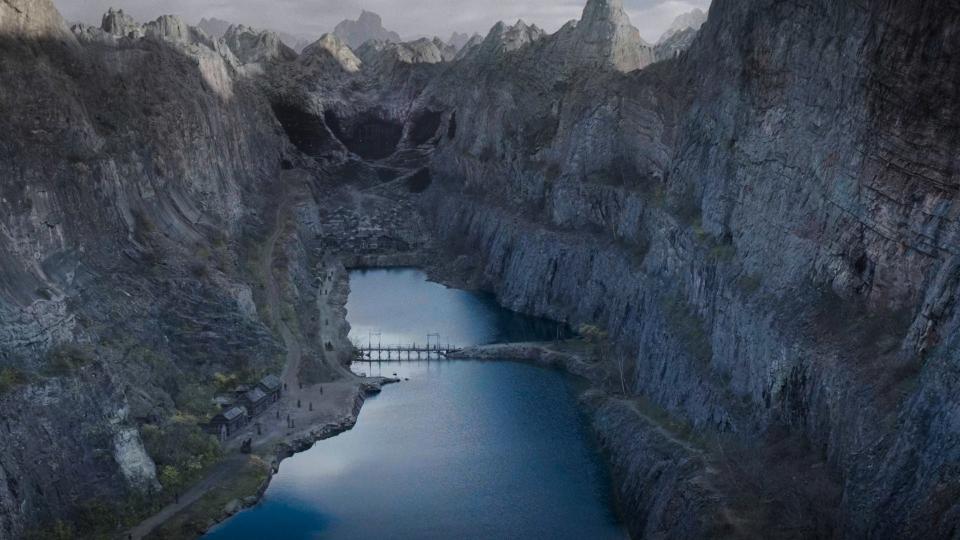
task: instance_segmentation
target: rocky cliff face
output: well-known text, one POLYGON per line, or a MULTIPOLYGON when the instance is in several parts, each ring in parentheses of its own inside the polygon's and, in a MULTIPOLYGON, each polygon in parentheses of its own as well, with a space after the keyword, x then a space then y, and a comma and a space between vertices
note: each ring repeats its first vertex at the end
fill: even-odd
MULTIPOLYGON (((461 63, 428 88, 422 101, 450 113, 451 130, 436 152, 432 172, 443 181, 434 223, 456 253, 480 253, 476 264, 483 281, 510 307, 578 323, 596 323, 612 332, 632 359, 632 390, 700 429, 755 443, 780 426, 801 435, 832 476, 807 507, 808 523, 826 519, 840 536, 949 536, 957 511, 949 496, 960 484, 940 474, 959 449, 947 434, 955 406, 944 390, 954 379, 951 346, 957 323, 956 153, 957 135, 956 51, 957 11, 919 2, 860 5, 716 1, 709 20, 685 57, 624 76, 617 73, 642 61, 613 62, 587 79, 534 65, 548 53, 592 66, 591 58, 625 58, 629 33, 610 23, 615 5, 590 1, 582 22, 497 58, 500 73, 461 63), (567 42, 588 26, 608 37, 587 42, 611 53, 568 55, 567 42), (478 89, 457 89, 452 80, 479 80, 478 89), (825 507, 835 504, 843 510, 835 516, 825 507), (903 102, 923 104, 908 113, 903 102)), ((775 522, 754 521, 774 532, 775 522)), ((647 465, 627 458, 637 472, 647 465)))
MULTIPOLYGON (((688 28, 650 48, 631 26, 619 0, 589 0, 582 19, 551 35, 521 21, 469 41, 453 60, 440 42, 368 43, 354 54, 338 37, 325 37, 294 58, 269 36, 242 28, 221 42, 171 17, 142 25, 115 11, 107 14, 102 27, 67 30, 48 2, 0 2, 0 26, 5 36, 1 106, 0 129, 17 136, 0 141, 0 250, 0 362, 5 422, 14 444, 0 450, 3 532, 14 535, 49 517, 69 515, 82 495, 50 484, 57 471, 72 484, 98 479, 95 496, 110 497, 150 488, 154 475, 132 428, 185 406, 177 384, 219 371, 265 369, 279 348, 256 306, 258 276, 245 266, 277 209, 276 194, 300 177, 349 178, 363 188, 384 184, 419 201, 448 258, 511 308, 609 331, 624 378, 603 389, 628 396, 593 396, 594 423, 612 458, 621 503, 636 536, 727 536, 950 537, 960 521, 957 430, 960 273, 958 206, 960 9, 928 0, 858 4, 826 1, 716 0, 698 35, 688 28), (78 422, 91 422, 99 437, 56 440, 78 422), (45 436, 29 420, 60 410, 45 436), (28 462, 40 444, 57 449, 39 463, 28 462)), ((358 204, 329 183, 301 181, 314 196, 296 207, 304 230, 286 235, 288 298, 305 316, 314 239, 327 233, 321 202, 358 204)))
POLYGON ((297 53, 283 43, 277 33, 260 31, 244 26, 230 26, 223 35, 223 39, 226 44, 242 64, 261 63, 279 61, 291 61, 297 58, 297 53))
POLYGON ((0 538, 18 538, 61 519, 86 523, 114 505, 132 503, 157 488, 156 469, 139 436, 142 426, 163 427, 178 411, 188 417, 206 406, 215 373, 255 373, 277 370, 281 349, 275 336, 253 306, 260 278, 247 262, 267 224, 261 218, 283 184, 280 174, 301 159, 287 140, 266 99, 247 76, 231 49, 171 16, 141 26, 119 12, 107 13, 102 29, 83 27, 67 30, 49 1, 0 2, 1 129, 9 135, 0 144, 0 397, 5 443, 0 450, 0 538))

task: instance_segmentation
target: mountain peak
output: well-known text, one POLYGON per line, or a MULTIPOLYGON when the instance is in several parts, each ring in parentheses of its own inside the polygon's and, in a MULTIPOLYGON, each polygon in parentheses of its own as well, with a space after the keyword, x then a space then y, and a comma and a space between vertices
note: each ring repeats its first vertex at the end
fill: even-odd
POLYGON ((565 26, 567 38, 570 42, 566 44, 567 62, 576 66, 606 66, 623 72, 632 71, 644 67, 653 61, 652 47, 642 39, 637 29, 632 25, 621 0, 588 0, 579 23, 565 26))
POLYGON ((401 37, 396 33, 383 28, 382 18, 374 12, 363 10, 357 20, 345 20, 338 24, 332 33, 354 50, 358 49, 365 42, 372 40, 392 42, 401 42, 401 37))
POLYGON ((222 39, 240 61, 245 64, 266 62, 273 60, 282 60, 289 61, 296 58, 298 54, 284 44, 277 33, 270 31, 262 31, 242 25, 231 25, 224 34, 222 39))
POLYGON ((65 22, 50 0, 3 0, 0 4, 0 35, 17 35, 31 37, 46 37, 65 38, 72 41, 72 36, 65 22))
POLYGON ((300 57, 301 64, 325 64, 329 58, 333 60, 346 72, 354 73, 360 70, 362 62, 346 44, 336 34, 328 33, 304 49, 300 57))
POLYGON ((698 8, 686 13, 684 13, 675 18, 670 26, 659 39, 658 43, 665 42, 677 34, 689 29, 696 31, 706 22, 708 15, 702 10, 698 8))

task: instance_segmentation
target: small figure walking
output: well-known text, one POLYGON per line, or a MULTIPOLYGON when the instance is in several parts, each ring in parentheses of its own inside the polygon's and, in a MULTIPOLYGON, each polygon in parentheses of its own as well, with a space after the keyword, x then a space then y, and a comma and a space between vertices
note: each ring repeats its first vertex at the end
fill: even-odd
POLYGON ((309 411, 313 412, 313 405, 311 401, 309 404, 309 411))

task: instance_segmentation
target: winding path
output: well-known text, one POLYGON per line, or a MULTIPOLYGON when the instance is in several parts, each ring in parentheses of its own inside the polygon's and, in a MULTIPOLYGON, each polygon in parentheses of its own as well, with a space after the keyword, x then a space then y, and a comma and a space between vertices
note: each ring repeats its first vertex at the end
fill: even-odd
POLYGON ((231 455, 222 461, 204 478, 179 497, 178 501, 167 506, 129 531, 130 537, 138 540, 145 537, 158 527, 180 512, 199 500, 212 489, 221 484, 233 476, 241 469, 248 458, 243 455, 231 455))
MULTIPOLYGON (((273 271, 277 243, 284 232, 291 198, 284 194, 277 209, 274 225, 259 262, 261 273, 264 277, 266 298, 269 315, 277 327, 287 351, 282 380, 291 391, 284 392, 287 403, 299 396, 298 375, 303 354, 301 345, 280 314, 280 297, 273 271)), ((144 538, 178 513, 198 501, 211 490, 238 473, 247 459, 245 455, 228 453, 240 444, 236 438, 227 448, 228 455, 205 477, 195 484, 174 503, 170 504, 129 531, 128 536, 138 540, 144 538)), ((265 437, 272 434, 266 432, 265 437)))

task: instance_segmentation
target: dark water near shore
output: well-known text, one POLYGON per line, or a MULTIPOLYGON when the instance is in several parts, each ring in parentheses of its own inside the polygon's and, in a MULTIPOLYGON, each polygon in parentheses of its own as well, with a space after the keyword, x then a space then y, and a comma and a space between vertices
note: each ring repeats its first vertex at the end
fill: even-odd
MULTIPOLYGON (((209 539, 324 538, 376 539, 383 538, 556 538, 587 539, 624 538, 624 533, 613 512, 607 473, 575 400, 574 382, 562 373, 517 363, 424 360, 411 362, 355 363, 355 371, 411 379, 385 388, 382 394, 367 401, 353 430, 315 445, 311 450, 284 461, 260 505, 233 518, 209 534, 209 539)), ((354 271, 348 308, 354 341, 365 345, 375 331, 384 344, 426 342, 428 333, 441 333, 441 341, 463 346, 509 340, 553 338, 556 326, 502 310, 492 299, 427 282, 423 273, 413 270, 354 271)))

